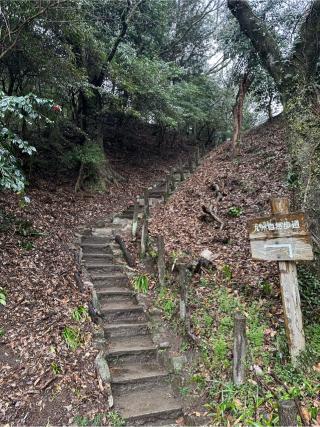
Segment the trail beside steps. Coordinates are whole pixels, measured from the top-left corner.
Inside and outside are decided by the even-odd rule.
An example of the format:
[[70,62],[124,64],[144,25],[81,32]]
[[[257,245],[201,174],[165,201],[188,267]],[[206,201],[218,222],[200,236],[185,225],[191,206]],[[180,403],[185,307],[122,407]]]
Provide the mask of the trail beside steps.
[[[173,425],[177,419],[183,415],[181,403],[174,393],[170,383],[170,374],[159,361],[157,345],[153,341],[148,326],[148,315],[137,299],[129,284],[129,279],[126,273],[126,265],[119,258],[119,246],[115,243],[114,236],[131,228],[133,213],[131,206],[126,211],[116,216],[101,227],[88,230],[82,237],[81,245],[84,265],[91,278],[97,297],[100,311],[103,316],[102,324],[106,343],[106,359],[111,373],[111,387],[114,403],[114,408],[129,425]],[[149,190],[149,202],[151,206],[164,201],[166,190],[166,182],[160,182]],[[183,167],[183,171],[173,171],[174,187],[182,180],[190,177],[190,171],[187,167]],[[144,211],[144,199],[139,197],[140,213]]]

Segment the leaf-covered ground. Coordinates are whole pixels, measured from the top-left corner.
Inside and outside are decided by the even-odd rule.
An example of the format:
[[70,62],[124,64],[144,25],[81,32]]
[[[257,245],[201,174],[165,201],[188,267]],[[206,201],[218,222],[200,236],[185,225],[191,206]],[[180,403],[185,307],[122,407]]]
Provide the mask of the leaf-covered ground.
[[[134,153],[132,159],[118,158],[113,167],[126,179],[123,183],[112,185],[107,193],[99,194],[84,192],[74,195],[72,185],[56,187],[54,183],[37,180],[28,192],[31,202],[29,206],[19,207],[18,197],[4,193],[0,194],[0,210],[1,214],[0,229],[0,289],[5,294],[6,306],[0,305],[0,424],[47,425],[66,425],[78,416],[91,416],[107,411],[107,398],[99,387],[94,368],[94,360],[97,353],[92,346],[93,323],[87,318],[80,322],[73,318],[73,311],[87,305],[89,294],[79,292],[74,275],[76,269],[74,239],[74,234],[80,226],[89,226],[97,220],[122,210],[147,186],[163,177],[164,171],[177,160],[179,153],[173,152],[169,160],[158,156],[145,154],[144,163],[136,162]],[[63,336],[66,327],[79,332],[78,340],[80,346],[74,350],[69,348]]]
[[[176,252],[189,253],[194,256],[199,255],[203,249],[208,248],[217,256],[216,264],[222,266],[228,264],[232,265],[232,269],[235,280],[240,284],[255,285],[258,279],[274,280],[276,264],[258,263],[251,260],[247,230],[247,223],[249,219],[270,213],[270,197],[288,196],[289,190],[285,185],[288,167],[288,160],[284,141],[285,133],[277,120],[274,124],[252,131],[243,141],[239,156],[234,161],[230,157],[230,148],[228,144],[224,144],[218,149],[210,153],[190,179],[184,182],[176,193],[172,196],[167,204],[159,207],[153,213],[151,221],[151,233],[163,235],[168,253]],[[200,220],[202,213],[201,205],[217,207],[217,216],[225,223],[224,228],[220,232],[218,223],[206,223]],[[223,194],[223,199],[218,204],[211,188],[212,184],[217,184]],[[232,217],[232,207],[237,217]]]
[[[190,316],[191,333],[198,338],[196,344],[186,339],[182,352],[190,348],[196,349],[200,356],[199,363],[191,367],[190,381],[184,384],[183,393],[195,399],[200,397],[205,405],[202,412],[210,417],[214,425],[278,425],[278,399],[298,398],[304,425],[318,425],[320,418],[319,384],[320,376],[320,344],[319,301],[317,296],[320,288],[320,282],[307,270],[305,265],[299,265],[300,290],[302,297],[307,347],[299,369],[294,369],[290,363],[285,334],[277,263],[252,261],[247,228],[248,220],[270,213],[270,197],[292,196],[288,178],[288,158],[283,125],[280,118],[250,131],[243,139],[239,155],[234,160],[230,156],[231,147],[229,143],[224,144],[215,151],[208,154],[204,161],[191,178],[182,183],[166,204],[155,208],[152,213],[150,227],[153,237],[159,234],[164,237],[168,262],[171,266],[178,258],[197,260],[204,249],[209,249],[214,255],[213,267],[194,277],[189,290],[188,309]],[[238,389],[231,381],[232,374],[233,315],[239,309],[247,316],[247,329],[249,348],[247,359],[249,371],[246,384]],[[165,319],[169,319],[183,333],[182,326],[178,319],[179,307],[179,287],[171,281],[164,289],[153,288],[156,303],[163,311]],[[202,205],[216,207],[216,213],[224,224],[223,230],[219,230],[219,222],[203,222]],[[223,195],[218,204],[212,187],[213,183],[218,185]]]

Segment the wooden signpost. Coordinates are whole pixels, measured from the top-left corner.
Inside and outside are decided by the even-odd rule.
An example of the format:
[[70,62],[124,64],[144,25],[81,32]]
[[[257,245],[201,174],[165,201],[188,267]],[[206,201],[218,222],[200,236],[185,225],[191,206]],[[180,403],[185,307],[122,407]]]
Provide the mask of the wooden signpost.
[[313,260],[313,252],[307,223],[303,213],[289,213],[289,200],[286,198],[274,198],[271,202],[272,215],[265,217],[254,219],[248,223],[252,257],[257,260],[274,261],[279,261],[280,281],[286,331],[292,362],[295,366],[299,353],[305,349],[305,339],[304,335],[296,266],[295,260]]

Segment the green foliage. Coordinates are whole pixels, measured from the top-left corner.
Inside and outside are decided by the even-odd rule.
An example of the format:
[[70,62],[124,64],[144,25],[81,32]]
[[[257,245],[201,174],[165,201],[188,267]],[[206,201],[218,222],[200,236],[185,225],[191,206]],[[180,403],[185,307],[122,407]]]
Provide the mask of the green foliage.
[[24,237],[40,237],[44,235],[43,233],[38,231],[33,228],[33,224],[30,221],[26,220],[19,220],[17,221],[16,222],[16,233],[21,236]]
[[87,308],[83,306],[80,306],[73,310],[72,315],[72,319],[76,321],[81,322],[85,321],[88,317],[88,310]]
[[101,165],[104,161],[104,154],[102,148],[93,142],[89,142],[81,146],[75,146],[70,153],[66,156],[66,160],[70,162],[70,166],[74,165],[75,163],[84,165],[89,167],[93,167]]
[[22,249],[23,249],[27,251],[32,251],[30,250],[34,249],[34,246],[33,242],[29,241],[22,241],[20,244]]
[[319,297],[320,289],[320,280],[309,268],[305,267],[298,267],[298,277],[302,303],[303,311],[305,318],[308,322],[312,321],[316,318],[320,318],[320,301]]
[[147,276],[145,275],[139,275],[133,279],[133,285],[134,289],[136,292],[145,294],[148,292],[149,286],[149,281]]
[[25,179],[19,166],[18,156],[30,156],[36,151],[34,146],[30,145],[27,141],[20,137],[15,129],[23,133],[28,126],[32,126],[39,121],[45,121],[45,123],[52,123],[49,119],[41,113],[41,110],[47,110],[52,107],[53,103],[51,100],[40,98],[32,94],[24,96],[7,96],[0,90],[0,189],[4,189],[11,190],[18,193],[23,191],[25,186]]
[[81,335],[79,330],[71,327],[65,326],[64,330],[63,328],[62,336],[65,341],[67,345],[71,350],[75,350],[80,347],[82,339],[81,340]]
[[7,298],[6,291],[3,289],[5,288],[0,287],[0,305],[6,306],[6,302],[7,304],[6,299]]
[[179,387],[179,392],[181,396],[187,396],[190,392],[189,388],[184,386],[185,387]]
[[230,266],[226,264],[222,267],[222,271],[223,275],[225,281],[230,282],[232,279],[232,270]]
[[243,209],[240,207],[231,207],[230,209],[229,207],[228,214],[229,216],[237,218],[241,216],[243,212]]
[[111,411],[107,414],[107,418],[109,421],[111,426],[116,427],[120,427],[125,425],[125,421],[117,411]]
[[266,297],[271,295],[272,293],[272,284],[269,282],[265,280],[262,280],[259,284],[261,287],[263,293]]
[[4,329],[0,327],[0,338],[4,336],[5,334],[5,330]]
[[[79,170],[79,165],[85,166],[84,174],[96,177],[100,175],[104,159],[101,123],[106,123],[110,117],[138,120],[150,125],[155,125],[165,133],[169,129],[174,129],[181,134],[212,140],[212,135],[230,130],[230,115],[233,99],[232,89],[226,88],[221,80],[208,75],[207,52],[211,47],[214,10],[195,0],[184,2],[168,0],[142,2],[139,6],[137,0],[128,3],[121,1],[107,0],[83,1],[69,0],[67,6],[59,2],[51,2],[42,10],[40,2],[21,1],[4,2],[0,27],[0,40],[4,55],[1,59],[0,70],[4,94],[0,103],[9,113],[4,122],[0,119],[4,132],[1,138],[0,187],[22,192],[26,182],[21,171],[21,164],[26,168],[33,165],[42,171],[68,172]],[[48,125],[49,117],[44,111],[53,107],[51,117],[59,118],[57,125],[49,132],[39,125],[41,120]],[[12,28],[19,29],[17,43],[10,46]],[[129,18],[125,35],[118,34],[125,18]],[[27,158],[34,152],[37,147],[37,157],[31,161]],[[110,133],[103,136],[107,144]],[[54,106],[50,99],[54,99],[59,105]],[[69,132],[75,128],[80,132]]]
[[94,426],[98,427],[106,424],[102,421],[106,418],[106,415],[102,414],[97,414],[92,418],[91,418],[80,416],[76,416],[73,421],[73,424],[80,427],[85,427]]
[[[244,301],[222,282],[215,286],[211,294],[206,293],[202,296],[192,288],[189,292],[194,292],[190,297],[193,302],[193,308],[191,323],[194,331],[200,339],[199,346],[201,361],[192,374],[191,381],[196,383],[199,376],[200,390],[201,394],[205,393],[209,395],[206,407],[214,425],[277,425],[278,419],[278,399],[286,399],[296,397],[306,406],[314,421],[317,416],[318,410],[313,403],[317,398],[318,393],[319,375],[316,368],[319,360],[320,342],[320,331],[318,322],[309,325],[305,328],[307,349],[300,357],[299,367],[295,368],[288,362],[289,357],[284,327],[274,328],[273,318],[268,316],[268,306],[264,299],[258,302]],[[236,387],[226,379],[231,377],[232,361],[233,331],[233,315],[237,310],[247,315],[247,326],[248,351],[247,360],[247,381],[245,385]],[[254,364],[262,370],[259,376],[261,383],[272,389],[273,393],[265,391],[264,387],[257,383],[256,377],[251,370]],[[277,382],[272,375],[278,378]]]
[[173,292],[172,288],[162,287],[159,291],[157,298],[157,305],[163,310],[165,318],[169,320],[171,319],[176,311],[177,303],[177,295]]
[[62,373],[62,369],[61,368],[56,362],[52,362],[50,367],[51,367],[52,372],[56,375],[58,375]]

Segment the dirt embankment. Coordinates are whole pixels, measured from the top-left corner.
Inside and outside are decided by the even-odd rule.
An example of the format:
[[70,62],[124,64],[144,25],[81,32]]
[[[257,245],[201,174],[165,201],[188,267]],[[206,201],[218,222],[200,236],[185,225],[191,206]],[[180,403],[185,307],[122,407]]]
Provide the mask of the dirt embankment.
[[[286,182],[288,166],[288,158],[285,140],[285,133],[280,119],[275,119],[273,123],[261,126],[251,131],[243,138],[239,155],[234,159],[230,158],[231,148],[230,144],[226,143],[208,155],[197,170],[179,189],[170,199],[167,204],[157,207],[153,212],[151,222],[151,234],[163,234],[168,254],[181,252],[197,257],[203,249],[208,248],[217,256],[216,265],[221,267],[226,264],[231,267],[234,281],[242,285],[255,285],[257,281],[266,280],[273,282],[278,280],[276,274],[276,265],[272,263],[256,262],[251,260],[247,228],[247,221],[258,216],[262,216],[270,212],[269,198],[290,195]],[[225,226],[220,231],[218,222],[207,223],[201,220],[203,205],[207,207],[215,207],[217,215]],[[212,187],[216,183],[222,193],[222,199],[218,202]]]

